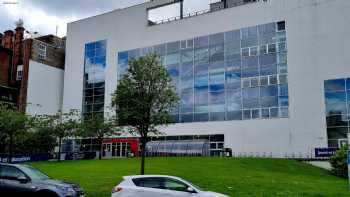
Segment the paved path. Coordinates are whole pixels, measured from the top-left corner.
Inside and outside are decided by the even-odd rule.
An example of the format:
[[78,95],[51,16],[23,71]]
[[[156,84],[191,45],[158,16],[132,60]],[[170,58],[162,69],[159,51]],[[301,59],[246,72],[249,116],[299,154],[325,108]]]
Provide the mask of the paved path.
[[309,162],[306,162],[314,166],[328,170],[331,170],[332,168],[330,163],[328,162],[330,161],[313,161]]

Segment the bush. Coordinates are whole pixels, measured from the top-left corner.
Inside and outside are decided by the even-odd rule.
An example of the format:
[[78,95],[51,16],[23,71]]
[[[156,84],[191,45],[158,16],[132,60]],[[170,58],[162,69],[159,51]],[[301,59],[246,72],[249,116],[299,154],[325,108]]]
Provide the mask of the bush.
[[337,176],[344,177],[344,178],[348,177],[348,173],[347,156],[347,150],[348,152],[347,146],[343,146],[342,148],[337,151],[336,150],[336,154],[330,158],[330,162],[332,167],[332,173]]

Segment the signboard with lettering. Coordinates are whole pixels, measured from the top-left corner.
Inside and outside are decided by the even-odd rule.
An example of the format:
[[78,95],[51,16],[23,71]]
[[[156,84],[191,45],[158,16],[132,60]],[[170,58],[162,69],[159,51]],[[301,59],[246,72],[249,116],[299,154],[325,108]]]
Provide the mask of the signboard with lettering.
[[315,148],[315,156],[319,158],[322,157],[330,157],[334,155],[337,150],[337,148]]
[[[49,154],[43,153],[45,154],[41,154],[23,155],[13,155],[11,158],[12,163],[20,163],[27,162],[32,161],[30,162],[39,161],[46,161],[50,159],[51,157],[51,155]],[[4,163],[8,163],[9,159],[7,154],[1,154],[0,157],[0,162]]]

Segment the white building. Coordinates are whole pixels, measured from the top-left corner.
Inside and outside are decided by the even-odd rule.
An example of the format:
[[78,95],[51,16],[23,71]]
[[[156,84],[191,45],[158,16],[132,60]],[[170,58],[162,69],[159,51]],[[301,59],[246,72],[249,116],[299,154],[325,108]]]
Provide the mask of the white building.
[[[150,2],[114,11],[68,24],[64,89],[63,110],[80,109],[86,114],[94,112],[106,113],[111,103],[111,94],[115,91],[118,77],[124,71],[129,59],[154,51],[164,58],[164,63],[178,86],[181,102],[178,111],[173,114],[177,123],[161,129],[171,139],[207,138],[211,134],[211,150],[213,154],[224,147],[231,148],[235,155],[252,155],[280,157],[304,157],[313,156],[315,147],[337,146],[347,134],[349,127],[348,118],[344,118],[349,112],[346,99],[350,99],[350,92],[346,97],[346,89],[350,89],[350,79],[346,88],[346,78],[350,77],[350,57],[347,53],[350,42],[350,28],[346,23],[350,18],[350,0],[267,0],[253,1],[227,0],[227,7],[222,3],[213,4],[211,10],[200,12],[190,17],[186,14],[168,21],[156,22],[152,18],[158,10],[162,12],[166,8],[181,9],[181,2],[168,0],[156,0]],[[332,79],[344,79],[339,81],[329,81],[329,91],[342,92],[337,95],[325,94],[325,82]],[[328,115],[337,114],[341,121],[329,121],[327,130],[326,111]],[[344,85],[343,91],[338,87]],[[329,99],[327,107],[325,98]],[[171,17],[173,12],[168,12]]]

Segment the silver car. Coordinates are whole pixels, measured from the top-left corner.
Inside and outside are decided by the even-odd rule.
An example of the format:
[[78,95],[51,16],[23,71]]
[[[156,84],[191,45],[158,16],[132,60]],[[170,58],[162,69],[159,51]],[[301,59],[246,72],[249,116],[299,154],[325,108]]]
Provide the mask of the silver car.
[[80,186],[76,184],[68,183],[61,181],[52,179],[45,174],[34,168],[30,166],[25,165],[13,164],[4,164],[0,163],[0,196],[3,197],[13,196],[17,196],[50,197],[84,197],[84,192]]
[[163,196],[170,197],[228,197],[227,195],[211,192],[202,191],[200,188],[194,185],[189,182],[177,177],[170,176],[156,175],[144,175],[142,176],[129,176],[123,177],[123,181],[112,190],[112,197],[165,197]]

